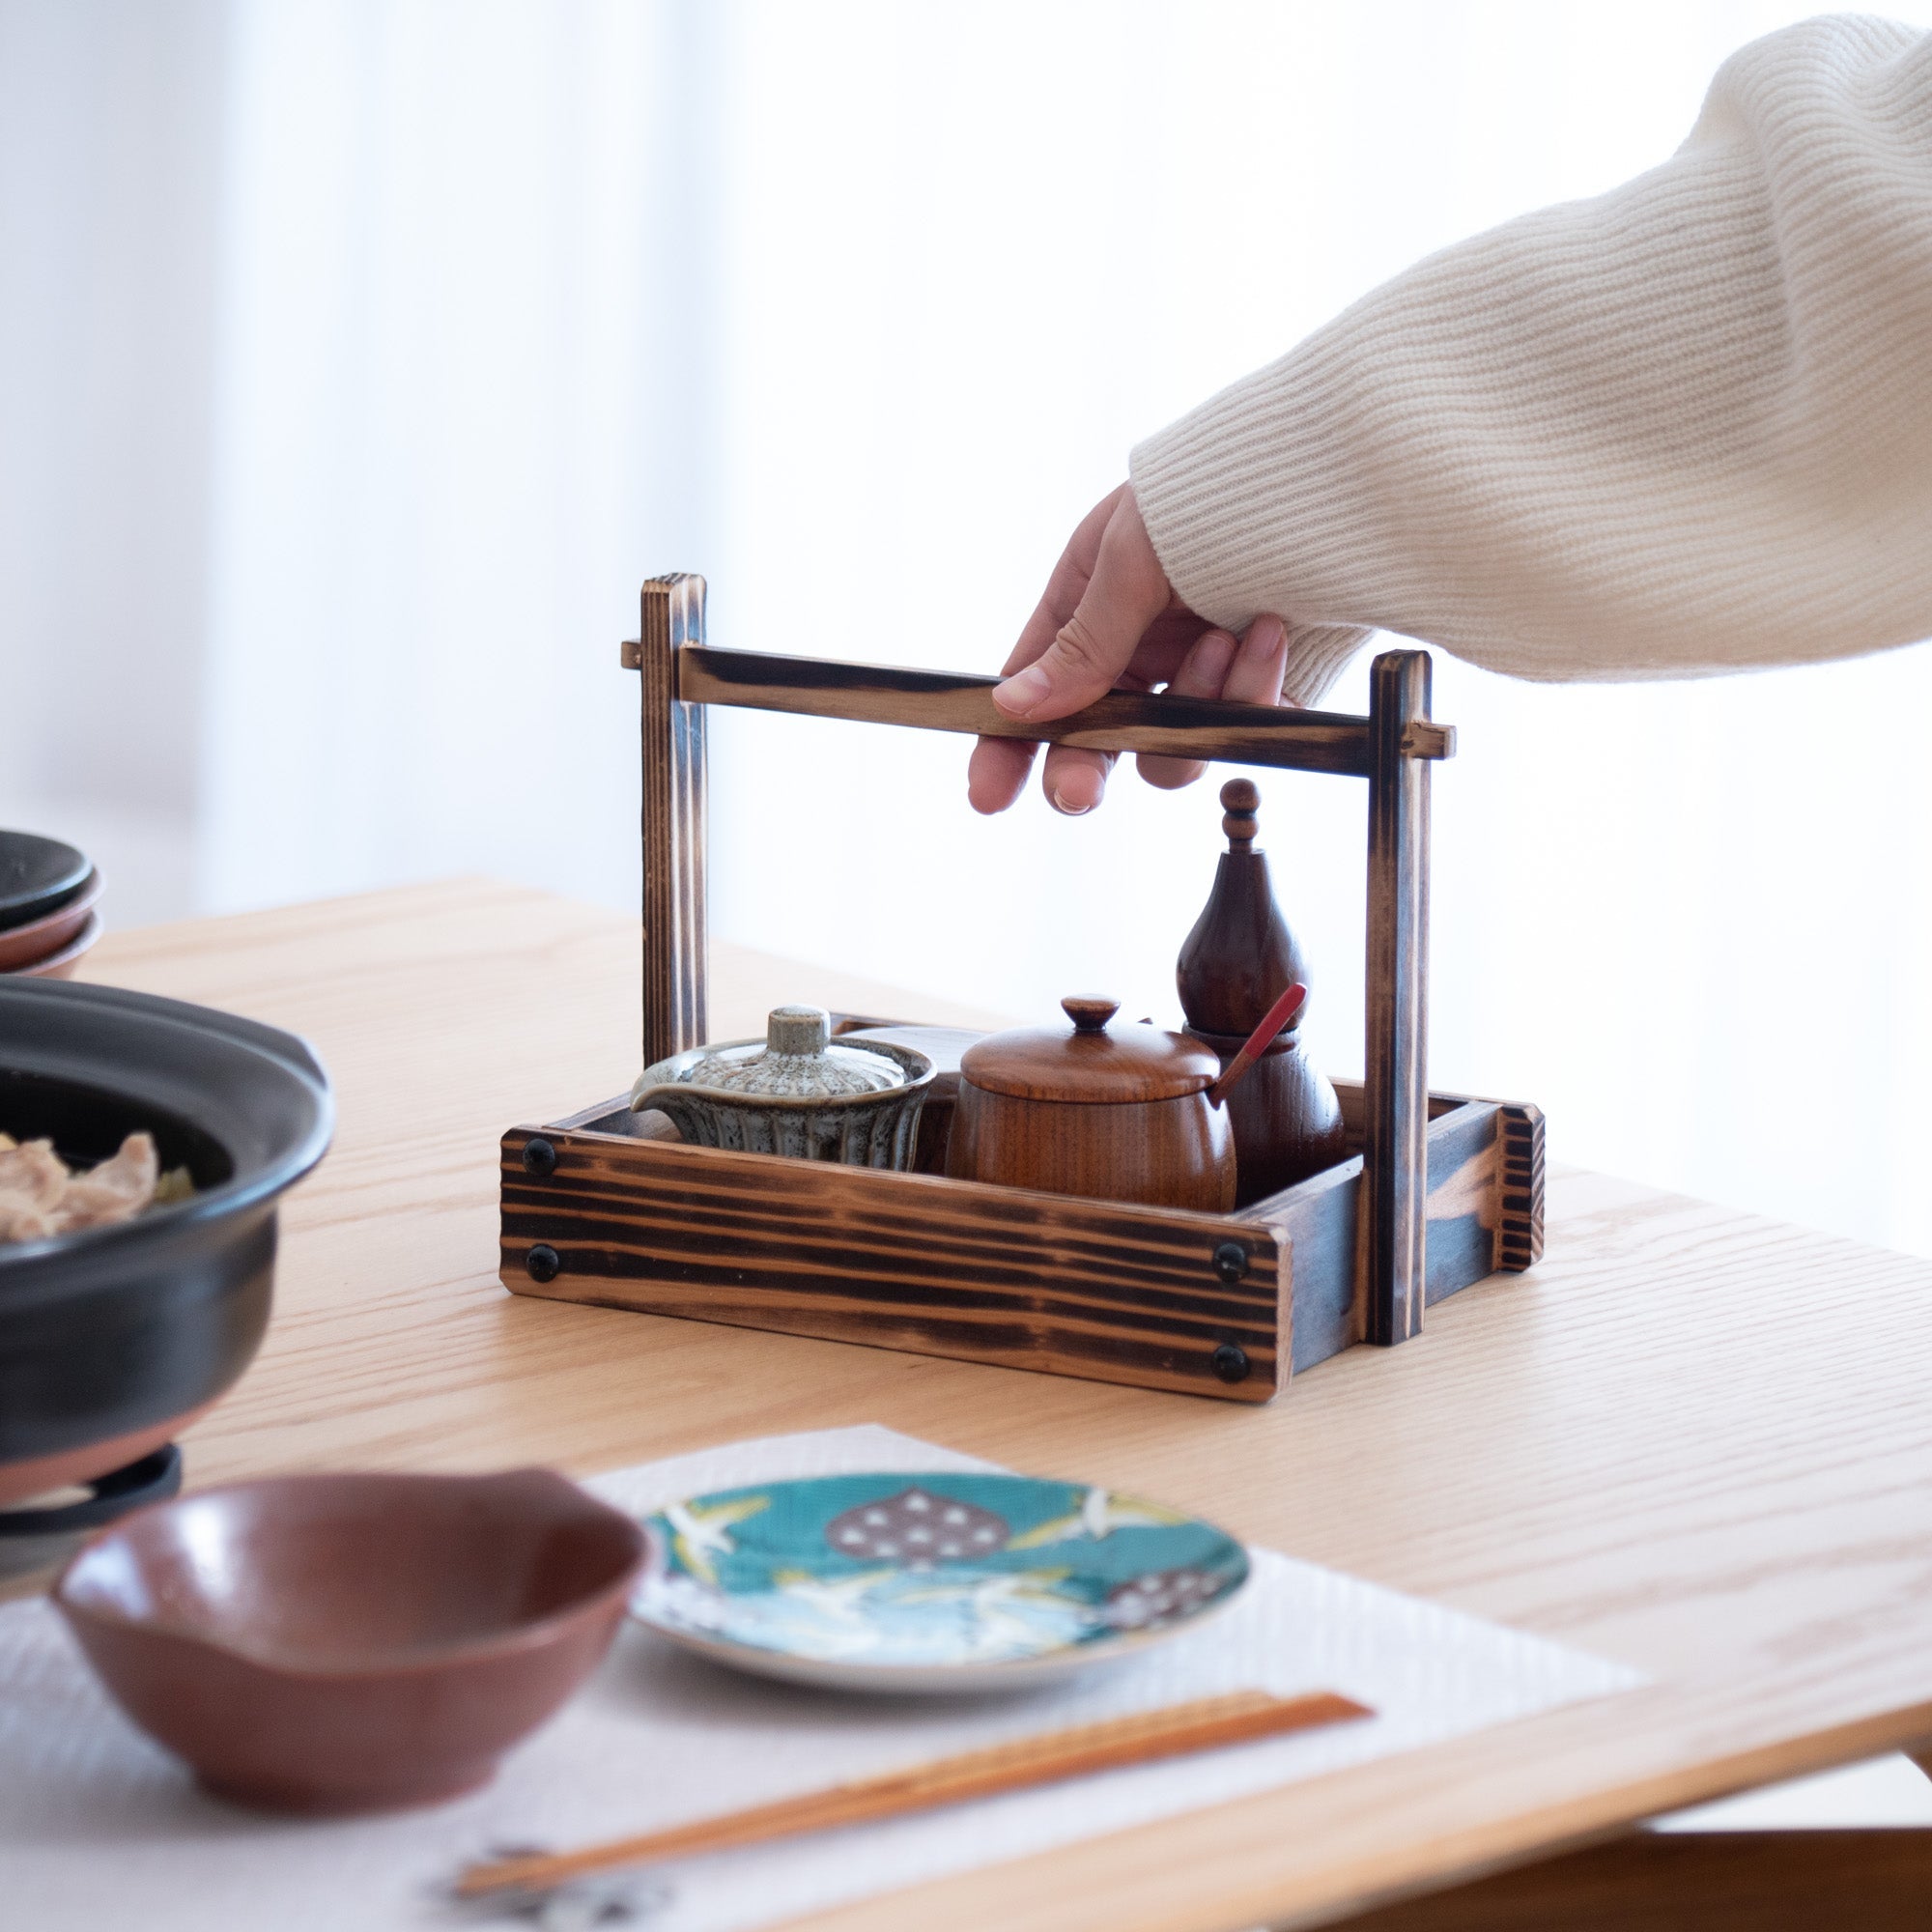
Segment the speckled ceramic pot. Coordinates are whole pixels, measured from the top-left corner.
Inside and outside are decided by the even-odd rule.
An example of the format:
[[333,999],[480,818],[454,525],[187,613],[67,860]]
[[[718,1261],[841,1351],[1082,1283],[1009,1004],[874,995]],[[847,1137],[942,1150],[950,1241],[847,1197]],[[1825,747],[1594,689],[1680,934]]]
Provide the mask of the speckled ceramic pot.
[[633,1111],[661,1111],[671,1119],[688,1144],[905,1171],[912,1162],[921,1109],[934,1078],[933,1062],[923,1053],[887,1040],[830,1040],[828,1012],[815,1007],[788,1006],[771,1011],[766,1037],[696,1047],[648,1067],[632,1090]]

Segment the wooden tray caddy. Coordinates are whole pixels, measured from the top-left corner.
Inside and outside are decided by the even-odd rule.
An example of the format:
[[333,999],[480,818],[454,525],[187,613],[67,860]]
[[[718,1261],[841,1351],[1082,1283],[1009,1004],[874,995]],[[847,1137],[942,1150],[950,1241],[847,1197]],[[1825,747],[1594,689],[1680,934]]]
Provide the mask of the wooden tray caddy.
[[1377,657],[1368,717],[1119,693],[1054,725],[1016,725],[989,702],[994,679],[713,649],[704,643],[704,580],[678,574],[643,585],[640,639],[622,651],[642,681],[643,1056],[646,1065],[705,1040],[705,705],[716,704],[1329,773],[1369,781],[1366,1081],[1338,1084],[1353,1156],[1278,1194],[1224,1216],[640,1139],[623,1095],[549,1125],[514,1127],[501,1138],[501,1281],[514,1292],[1256,1403],[1269,1401],[1287,1378],[1358,1341],[1390,1346],[1420,1331],[1425,1307],[1496,1271],[1529,1268],[1543,1248],[1543,1119],[1537,1108],[1427,1092],[1426,975],[1430,762],[1454,753],[1454,731],[1430,721],[1431,658],[1415,649]]

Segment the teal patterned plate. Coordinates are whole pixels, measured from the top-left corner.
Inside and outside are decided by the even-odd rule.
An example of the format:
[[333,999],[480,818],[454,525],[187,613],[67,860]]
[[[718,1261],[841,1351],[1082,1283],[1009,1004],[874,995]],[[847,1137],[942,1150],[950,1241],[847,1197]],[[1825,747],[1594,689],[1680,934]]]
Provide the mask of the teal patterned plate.
[[651,1556],[630,1605],[637,1618],[673,1641],[719,1662],[765,1675],[865,1690],[945,1692],[1004,1687],[1125,1655],[1191,1625],[1229,1601],[1249,1576],[1241,1545],[1210,1524],[1115,1492],[1020,1475],[947,1472],[828,1476],[762,1484],[688,1498],[645,1520]]

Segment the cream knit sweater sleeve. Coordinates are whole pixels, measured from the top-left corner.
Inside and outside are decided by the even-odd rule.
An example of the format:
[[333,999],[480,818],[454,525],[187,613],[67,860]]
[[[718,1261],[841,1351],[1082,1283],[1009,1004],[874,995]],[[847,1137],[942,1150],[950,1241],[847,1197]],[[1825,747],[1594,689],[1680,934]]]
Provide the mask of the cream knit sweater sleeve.
[[1537,680],[1674,677],[1862,653],[1932,637],[1932,37],[1869,17],[1810,20],[1743,48],[1718,73],[1693,132],[1670,161],[1605,196],[1533,213],[1424,261],[1354,305],[1297,348],[1135,448],[1130,471],[1149,532],[1177,590],[1201,614],[1237,628],[1266,610],[1291,621],[1288,698],[1313,704],[1374,626],[1433,642],[1489,668]]

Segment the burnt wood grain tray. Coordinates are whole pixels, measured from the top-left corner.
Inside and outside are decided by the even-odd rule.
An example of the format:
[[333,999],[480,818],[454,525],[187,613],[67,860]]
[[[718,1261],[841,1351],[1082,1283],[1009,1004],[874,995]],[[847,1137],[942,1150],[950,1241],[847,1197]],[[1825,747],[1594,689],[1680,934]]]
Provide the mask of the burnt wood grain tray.
[[[1267,1402],[1290,1376],[1366,1337],[1365,1276],[1358,1265],[1363,1201],[1361,1153],[1279,1194],[1225,1216],[1151,1208],[634,1138],[628,1101],[622,1095],[563,1122],[513,1129],[501,1140],[502,1282],[514,1292],[1252,1402]],[[1527,1268],[1540,1255],[1544,1125],[1536,1108],[1433,1094],[1427,1144],[1427,1304],[1498,1271]],[[1352,1139],[1360,1140],[1362,1088],[1337,1082]]]
[[986,732],[1363,777],[1370,784],[1366,1081],[1337,1084],[1350,1138],[1349,1158],[1287,1190],[1225,1216],[1042,1193],[947,1179],[696,1147],[653,1136],[621,1095],[550,1124],[515,1126],[501,1139],[501,1281],[515,1292],[1260,1404],[1302,1370],[1359,1341],[1390,1346],[1420,1330],[1425,1308],[1495,1272],[1529,1268],[1543,1249],[1543,1116],[1532,1106],[1428,1093],[1425,1076],[1429,762],[1453,754],[1453,731],[1430,721],[1428,653],[1394,651],[1376,659],[1368,718],[1119,693],[1055,725],[1015,727],[986,696],[997,680],[714,650],[703,644],[703,580],[680,575],[645,583],[641,634],[623,661],[642,672],[644,901],[643,1059],[648,1065],[705,1039],[704,706],[719,703],[965,732]]

